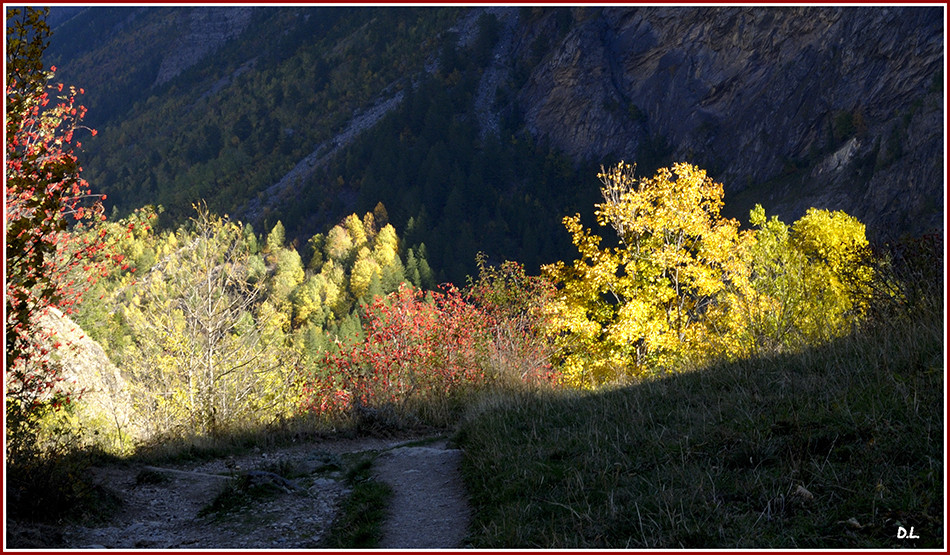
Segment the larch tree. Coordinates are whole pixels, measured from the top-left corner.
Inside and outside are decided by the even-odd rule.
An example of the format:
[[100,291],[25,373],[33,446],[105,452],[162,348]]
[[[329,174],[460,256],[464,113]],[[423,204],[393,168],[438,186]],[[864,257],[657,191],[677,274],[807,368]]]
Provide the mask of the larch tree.
[[349,260],[354,251],[355,247],[352,239],[349,233],[342,226],[338,225],[332,228],[328,233],[324,243],[324,247],[327,259],[335,261],[338,264],[346,264]]
[[293,405],[292,384],[294,361],[284,347],[282,330],[287,326],[287,316],[265,301],[266,282],[248,280],[250,253],[240,225],[227,219],[212,215],[199,206],[194,233],[175,254],[143,276],[141,292],[136,302],[126,308],[127,318],[136,338],[138,349],[128,364],[138,384],[139,412],[146,416],[154,434],[186,431],[212,434],[231,425],[259,422],[287,414]]
[[362,299],[367,293],[374,276],[379,276],[381,269],[377,261],[372,257],[370,249],[364,246],[359,249],[356,260],[352,268],[350,279],[350,290],[354,299]]

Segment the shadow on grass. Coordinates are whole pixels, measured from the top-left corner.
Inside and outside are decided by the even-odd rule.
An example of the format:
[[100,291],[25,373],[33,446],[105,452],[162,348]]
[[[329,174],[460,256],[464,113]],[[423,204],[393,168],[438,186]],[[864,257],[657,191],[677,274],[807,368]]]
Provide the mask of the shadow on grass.
[[[849,548],[940,547],[943,541],[943,332],[938,316],[870,329],[805,352],[734,362],[646,381],[633,386],[591,393],[524,394],[482,406],[463,423],[457,438],[465,452],[463,471],[476,513],[472,544],[484,548],[680,548]],[[917,538],[899,537],[913,525]]]

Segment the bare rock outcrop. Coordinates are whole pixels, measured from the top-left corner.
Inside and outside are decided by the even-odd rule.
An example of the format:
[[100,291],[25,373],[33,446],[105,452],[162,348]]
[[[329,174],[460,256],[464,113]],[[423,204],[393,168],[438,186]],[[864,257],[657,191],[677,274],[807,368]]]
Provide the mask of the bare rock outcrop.
[[90,337],[71,319],[55,308],[51,308],[48,314],[42,317],[41,326],[50,331],[60,346],[54,350],[53,357],[61,363],[64,382],[60,387],[65,391],[80,394],[77,403],[77,413],[80,418],[102,427],[114,441],[123,442],[140,438],[140,433],[135,425],[133,404],[128,383],[119,370],[110,360],[101,345]]
[[666,149],[671,157],[698,163],[726,185],[727,197],[749,190],[749,196],[790,221],[810,206],[846,210],[869,225],[869,232],[896,229],[921,232],[941,226],[940,211],[931,206],[942,198],[943,134],[943,28],[940,8],[737,7],[733,8],[623,8],[575,10],[571,31],[536,65],[518,95],[529,131],[580,159],[623,158],[631,162],[640,153]]
[[189,31],[176,47],[163,58],[153,86],[161,85],[197,63],[221,46],[230,39],[240,34],[250,22],[252,11],[251,7],[232,7],[210,8],[190,10],[181,14],[181,17],[186,18]]

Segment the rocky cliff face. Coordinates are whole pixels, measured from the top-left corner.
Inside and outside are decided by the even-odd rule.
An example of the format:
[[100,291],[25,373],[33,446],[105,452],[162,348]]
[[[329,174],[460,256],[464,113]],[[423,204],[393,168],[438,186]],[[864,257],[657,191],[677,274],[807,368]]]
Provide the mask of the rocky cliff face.
[[[727,188],[725,213],[746,222],[749,208],[757,202],[790,223],[811,206],[844,210],[864,221],[872,238],[926,232],[943,226],[944,105],[944,13],[940,7],[651,7],[510,8],[497,6],[464,11],[451,33],[424,38],[432,43],[453,39],[464,50],[478,35],[481,15],[496,17],[499,37],[466,113],[455,117],[477,121],[483,136],[495,133],[512,114],[520,115],[525,130],[583,162],[639,162],[642,174],[652,171],[654,165],[686,160],[704,168]],[[208,66],[201,78],[177,80],[174,94],[204,98],[219,92],[243,71],[256,70],[266,79],[293,80],[292,73],[266,73],[268,63],[293,56],[293,49],[264,57],[256,50],[214,60],[228,41],[264,36],[269,46],[285,39],[288,29],[255,28],[271,21],[247,7],[205,8],[140,8],[118,12],[102,9],[100,26],[75,27],[60,55],[75,54],[79,82],[97,83],[119,118],[135,118],[129,108],[149,109],[148,97],[201,61]],[[261,122],[269,112],[298,109],[306,99],[290,93],[281,100],[249,99]],[[319,156],[329,159],[346,149],[315,146],[309,157],[284,161],[285,181]],[[399,104],[390,83],[358,84],[378,92],[360,110]],[[347,146],[353,129],[370,130],[380,118],[354,127],[358,114],[349,115],[353,121],[328,145]],[[100,27],[111,40],[91,41],[83,48],[104,48],[88,55],[73,45]],[[176,131],[183,145],[200,141],[183,123]],[[273,183],[248,184],[248,200],[268,189]],[[118,84],[109,84],[119,69],[141,67]],[[306,36],[307,19],[294,16],[299,24],[294,36]],[[287,83],[287,90],[306,91],[313,83]],[[129,182],[120,167],[110,172]],[[339,51],[351,38],[341,34]],[[430,73],[437,62],[430,59],[425,65]],[[405,75],[407,83],[423,76]]]
[[50,308],[49,313],[41,318],[40,325],[51,333],[61,345],[53,351],[54,359],[61,363],[64,382],[59,388],[74,395],[81,392],[73,413],[83,425],[104,432],[104,437],[99,438],[109,449],[126,447],[143,436],[134,422],[134,410],[128,384],[118,369],[109,359],[101,345],[83,332],[79,325],[55,308]]
[[[579,158],[635,161],[640,153],[667,150],[671,158],[701,165],[726,186],[727,198],[745,209],[759,201],[769,213],[780,213],[786,222],[798,218],[808,206],[845,210],[868,224],[871,236],[884,237],[895,231],[918,233],[942,226],[943,172],[943,20],[940,8],[669,8],[575,9],[572,28],[537,64],[517,94],[529,130]],[[525,26],[525,36],[531,36],[547,23],[542,18]],[[744,221],[748,212],[736,214]]]
[[228,40],[240,34],[247,26],[251,19],[252,7],[229,7],[227,8],[209,8],[197,10],[188,10],[174,15],[182,20],[178,23],[187,26],[188,30],[183,39],[162,59],[154,85],[158,86],[172,79],[186,69],[192,66],[221,46]]

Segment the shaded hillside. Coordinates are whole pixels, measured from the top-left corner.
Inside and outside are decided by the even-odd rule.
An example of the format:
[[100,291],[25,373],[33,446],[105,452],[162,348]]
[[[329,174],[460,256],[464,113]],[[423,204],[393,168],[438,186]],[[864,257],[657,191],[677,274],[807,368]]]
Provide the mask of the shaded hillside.
[[[422,18],[410,10],[380,11],[325,8],[314,9],[230,8],[107,8],[87,10],[56,29],[48,60],[62,68],[60,78],[86,88],[90,125],[97,128],[103,140],[89,141],[85,166],[90,178],[123,212],[147,202],[164,204],[173,218],[181,218],[197,198],[206,198],[214,210],[232,212],[276,181],[317,145],[344,129],[355,111],[370,106],[386,87],[401,88],[400,79],[421,69],[425,53],[435,47],[418,49],[420,43],[438,32],[452,12],[447,9]],[[94,46],[86,47],[91,36],[98,37]],[[410,48],[419,54],[405,57]]]
[[745,219],[747,207],[757,200],[787,219],[797,218],[810,206],[845,210],[867,223],[873,237],[893,232],[918,233],[941,225],[943,150],[943,40],[941,8],[672,8],[618,8],[578,14],[568,35],[549,49],[517,93],[529,129],[576,157],[615,155],[629,159],[647,144],[667,145],[673,159],[686,159],[705,168],[724,183],[735,214]]
[[434,265],[455,281],[472,270],[475,250],[536,264],[569,255],[569,243],[559,221],[563,215],[587,211],[596,198],[596,167],[622,159],[638,162],[641,174],[674,160],[687,160],[707,169],[727,190],[725,213],[744,221],[755,202],[790,221],[810,206],[845,210],[868,224],[872,238],[921,233],[943,225],[943,32],[941,8],[361,8],[241,8],[98,8],[86,10],[56,28],[48,60],[61,66],[63,80],[86,88],[90,122],[101,134],[87,145],[85,168],[90,181],[123,213],[147,202],[165,204],[170,219],[181,219],[198,198],[206,198],[213,209],[234,214],[268,228],[281,218],[292,237],[324,231],[349,211],[366,212],[382,200],[409,241],[426,242]]

